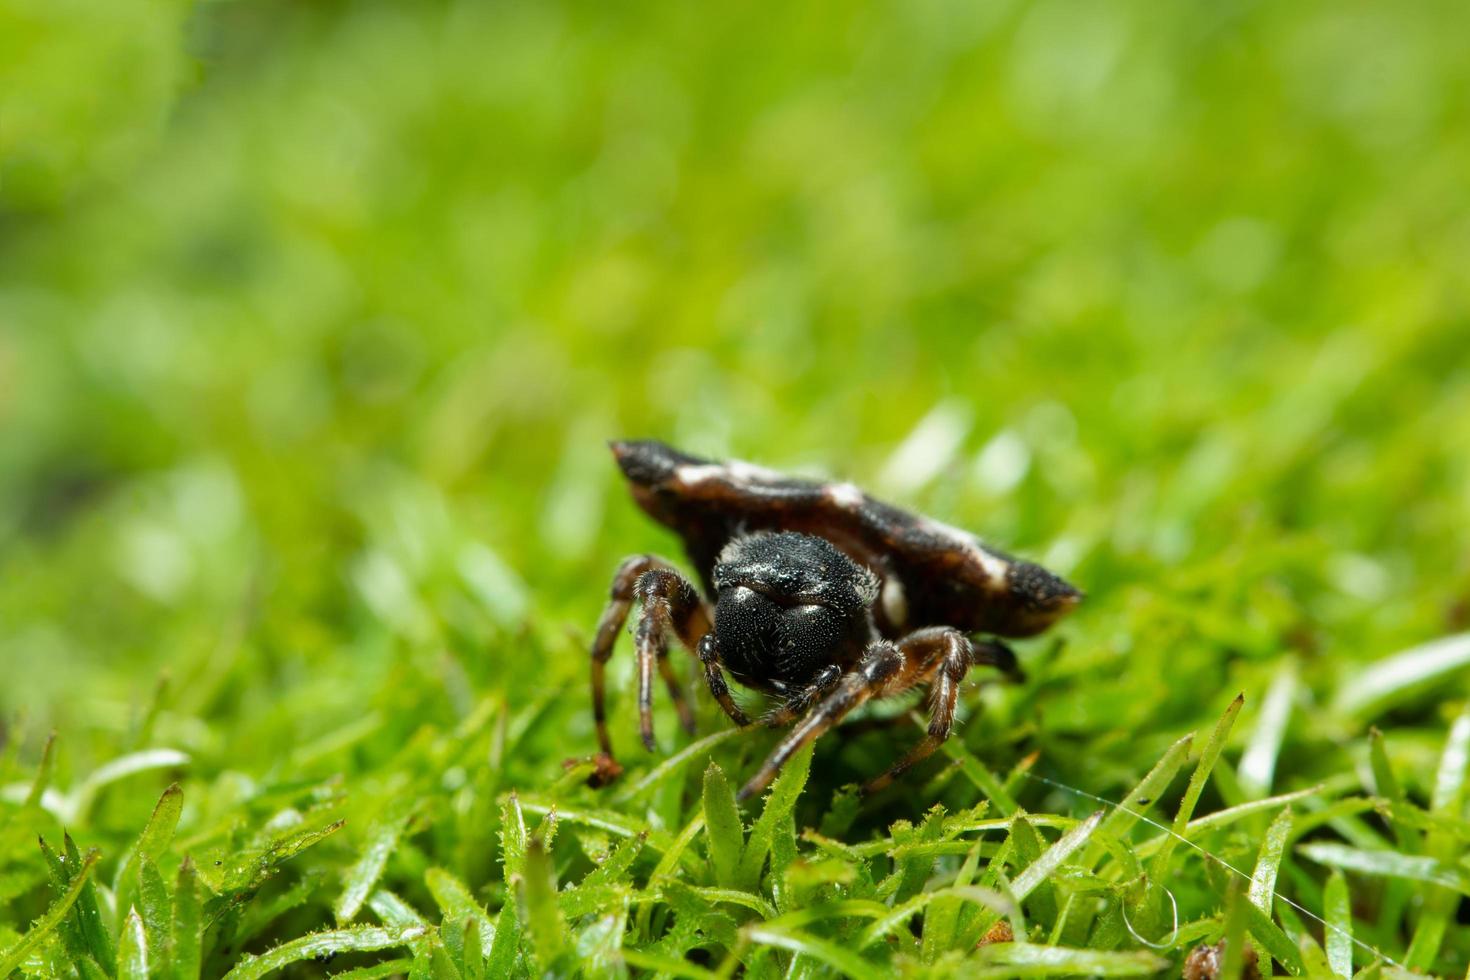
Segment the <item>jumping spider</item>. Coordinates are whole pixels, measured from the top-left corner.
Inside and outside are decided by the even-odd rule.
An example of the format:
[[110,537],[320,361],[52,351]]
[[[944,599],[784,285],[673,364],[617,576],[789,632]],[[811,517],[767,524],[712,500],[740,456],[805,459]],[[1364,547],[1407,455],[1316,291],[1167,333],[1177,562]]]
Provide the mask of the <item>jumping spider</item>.
[[601,751],[592,782],[602,785],[619,775],[604,715],[605,666],[634,601],[641,605],[635,634],[641,738],[647,749],[655,750],[652,715],[653,671],[661,672],[685,730],[694,731],[694,716],[667,657],[670,634],[699,657],[711,695],[738,726],[752,724],[725,684],[727,671],[741,684],[777,697],[783,703],[764,720],[773,727],[800,720],[738,794],[742,800],[764,789],[792,755],[869,699],[888,697],[927,683],[932,714],[927,736],[865,790],[878,790],[936,749],[950,735],[960,683],[972,665],[992,665],[1016,680],[1022,676],[1013,653],[1004,643],[971,634],[1026,637],[1044,630],[1076,605],[1082,594],[1054,573],[991,549],[963,531],[874,500],[850,483],[827,484],[794,478],[738,461],[719,463],[693,457],[656,441],[623,441],[610,444],[639,507],[681,536],[702,588],[697,588],[660,557],[639,554],[621,562],[591,648],[591,683],[594,718]]

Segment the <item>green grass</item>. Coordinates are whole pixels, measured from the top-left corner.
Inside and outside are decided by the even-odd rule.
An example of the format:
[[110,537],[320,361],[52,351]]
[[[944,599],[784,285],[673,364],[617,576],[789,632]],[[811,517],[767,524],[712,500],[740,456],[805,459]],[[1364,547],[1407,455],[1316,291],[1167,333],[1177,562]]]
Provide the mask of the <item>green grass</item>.
[[[1224,959],[1302,975],[1466,974],[1470,755],[1470,223],[1470,77],[1455,4],[836,3],[774,9],[661,5],[0,0],[0,975],[63,976],[867,976],[1177,975],[1192,948],[1228,937]],[[658,700],[659,756],[639,748],[627,640],[610,668],[613,735],[627,773],[601,792],[583,786],[593,749],[585,647],[619,558],[676,545],[628,502],[603,441],[638,436],[853,480],[1065,572],[1089,598],[1059,630],[1019,646],[1027,684],[974,675],[946,749],[873,799],[852,793],[923,734],[922,704],[892,703],[817,745],[756,801],[732,800],[777,736],[736,732],[703,694],[692,740]]]

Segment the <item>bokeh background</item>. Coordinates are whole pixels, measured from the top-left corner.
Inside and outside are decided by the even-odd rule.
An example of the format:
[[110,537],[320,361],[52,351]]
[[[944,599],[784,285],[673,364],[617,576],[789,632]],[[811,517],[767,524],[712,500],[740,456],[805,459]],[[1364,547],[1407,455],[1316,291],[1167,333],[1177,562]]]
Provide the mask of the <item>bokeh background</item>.
[[[1025,648],[1043,681],[1027,704],[1058,759],[1098,787],[1112,746],[1169,738],[1286,675],[1304,734],[1281,764],[1311,768],[1311,745],[1362,733],[1366,716],[1315,710],[1357,664],[1464,626],[1470,615],[1470,112],[1470,72],[1458,3],[815,3],[790,5],[3,0],[0,30],[0,713],[67,732],[67,767],[86,770],[105,754],[166,674],[177,740],[227,753],[246,731],[260,754],[340,726],[397,671],[456,669],[567,692],[566,753],[591,750],[579,650],[619,556],[672,543],[633,511],[602,444],[611,436],[659,436],[690,450],[851,478],[1065,571],[1092,595],[1056,645]],[[1396,700],[1404,745],[1438,751],[1440,697],[1466,693],[1454,675],[1434,693]],[[620,736],[633,743],[627,696],[620,696]]]

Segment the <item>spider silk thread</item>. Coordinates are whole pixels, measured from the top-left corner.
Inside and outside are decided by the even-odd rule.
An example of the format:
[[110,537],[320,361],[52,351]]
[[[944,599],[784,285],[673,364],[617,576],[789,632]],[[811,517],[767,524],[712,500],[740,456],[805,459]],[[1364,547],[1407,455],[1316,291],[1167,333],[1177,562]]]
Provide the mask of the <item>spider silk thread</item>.
[[[1177,833],[1167,826],[1138,811],[1114,801],[1032,772],[1024,771],[1020,774],[1029,779],[1092,801],[1128,814],[1168,835],[1249,883],[1252,877],[1207,849]],[[1406,966],[1364,941],[1329,922],[1324,918],[1284,895],[1273,887],[1272,892],[1273,898],[1281,901],[1303,915],[1319,924],[1326,930],[1346,938],[1356,947],[1401,970],[1407,970]]]

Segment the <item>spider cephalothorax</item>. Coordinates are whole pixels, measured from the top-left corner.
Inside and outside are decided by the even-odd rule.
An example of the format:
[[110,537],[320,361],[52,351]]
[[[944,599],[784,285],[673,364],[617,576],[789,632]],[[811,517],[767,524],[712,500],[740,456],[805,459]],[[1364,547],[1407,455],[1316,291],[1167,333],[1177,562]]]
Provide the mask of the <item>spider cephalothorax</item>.
[[687,730],[694,718],[666,656],[671,634],[699,656],[711,694],[738,725],[750,723],[726,687],[725,670],[743,685],[780,697],[782,705],[766,718],[774,726],[801,719],[741,792],[742,799],[766,786],[789,757],[865,701],[928,684],[934,713],[927,736],[868,789],[878,789],[933,751],[950,733],[960,682],[971,665],[990,664],[1018,678],[1015,656],[1002,642],[973,635],[1028,636],[1043,630],[1075,606],[1081,593],[1042,567],[988,548],[963,531],[873,500],[855,486],[797,479],[741,462],[717,463],[686,455],[656,441],[615,442],[611,446],[641,508],[680,535],[703,588],[699,590],[661,559],[646,555],[629,558],[620,566],[592,648],[593,709],[601,751],[595,781],[617,776],[604,710],[604,667],[634,601],[643,607],[635,629],[641,733],[652,750],[652,673],[658,667]]
[[855,661],[875,635],[870,610],[879,588],[877,575],[856,564],[824,539],[794,532],[764,532],[733,539],[722,551],[712,574],[716,593],[714,633],[723,666],[747,686],[770,690],[776,683],[785,687],[807,685],[830,663]]

